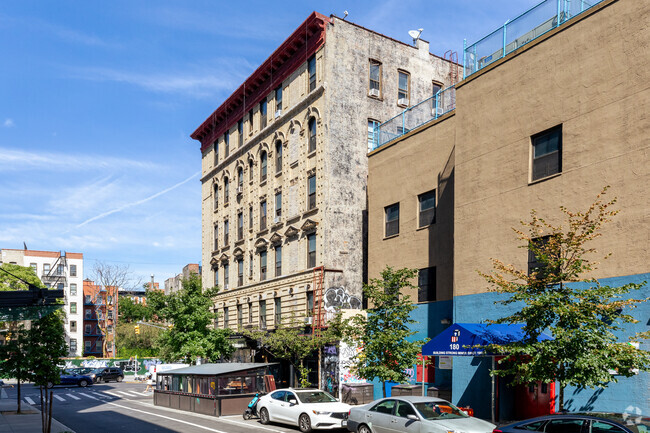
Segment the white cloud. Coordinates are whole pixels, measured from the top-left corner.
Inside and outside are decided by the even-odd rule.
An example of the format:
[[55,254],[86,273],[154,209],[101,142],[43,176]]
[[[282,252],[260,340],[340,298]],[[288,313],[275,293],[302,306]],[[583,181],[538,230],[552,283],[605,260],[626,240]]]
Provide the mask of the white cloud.
[[14,120],[10,118],[6,118],[3,123],[3,127],[8,128],[15,126]]

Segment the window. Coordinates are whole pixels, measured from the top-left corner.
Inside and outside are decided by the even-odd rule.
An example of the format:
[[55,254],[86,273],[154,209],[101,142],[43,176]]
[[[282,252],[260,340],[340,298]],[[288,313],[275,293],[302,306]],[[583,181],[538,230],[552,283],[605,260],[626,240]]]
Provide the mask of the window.
[[315,56],[313,56],[308,59],[308,63],[309,87],[309,92],[315,90],[316,86],[316,61]]
[[216,223],[214,226],[214,249],[215,251],[218,250],[219,246],[218,235],[218,226]]
[[275,276],[278,277],[282,275],[282,247],[279,245],[275,247]]
[[36,275],[37,273],[37,264],[35,263],[30,263],[30,266],[32,270],[33,270]]
[[70,313],[72,314],[76,314],[77,312],[77,303],[75,302],[71,302],[70,305]]
[[410,90],[409,92],[410,79],[410,75],[406,72],[402,71],[398,71],[398,105],[404,105],[408,106],[409,104]]
[[428,268],[420,269],[418,273],[418,302],[431,302],[436,300],[436,267],[430,267]]
[[91,296],[92,295],[85,295],[85,302],[86,304],[90,304],[92,303]]
[[77,330],[77,321],[73,320],[74,321],[70,321],[70,331],[72,332],[76,332]]
[[226,176],[226,178],[224,178],[224,204],[228,204],[229,202],[229,180]]
[[313,317],[314,313],[314,292],[311,290],[306,292],[306,297],[307,313],[306,311],[307,317]]
[[226,247],[229,243],[229,221],[226,219],[224,222],[224,245],[226,245]]
[[591,429],[591,433],[624,433],[624,430],[621,428],[612,424],[596,420],[592,420]]
[[419,210],[419,223],[418,227],[425,227],[435,222],[436,190],[431,190],[418,196]]
[[43,266],[43,272],[45,275],[49,274],[50,270],[50,264],[48,263],[44,263]]
[[238,268],[238,281],[237,283],[238,287],[244,286],[243,285],[244,265],[244,263],[243,258],[241,258],[237,260]]
[[249,206],[249,229],[252,229],[253,227],[253,207],[251,206]]
[[415,410],[411,404],[405,401],[398,400],[397,404],[396,413],[395,411],[396,416],[406,418],[410,415],[416,415]]
[[70,286],[70,295],[73,296],[77,296],[77,284],[73,283],[71,283]]
[[266,327],[266,301],[262,299],[259,303],[259,316],[260,322],[259,324],[260,328],[265,329]]
[[561,418],[563,419],[558,419],[550,420],[547,424],[545,428],[545,432],[550,433],[580,433],[582,430],[583,420],[579,419]]
[[214,145],[213,143],[214,155],[214,165],[217,165],[219,162],[219,149],[218,140],[215,140]]
[[213,195],[214,201],[213,206],[214,206],[213,210],[216,211],[218,208],[218,197],[219,199],[218,192],[218,185],[215,183],[213,187]]
[[240,148],[242,146],[244,142],[243,123],[243,119],[240,119],[238,122],[237,126],[238,138],[238,144]]
[[316,177],[317,176],[313,175],[308,178],[308,210],[310,210],[316,208]]
[[281,297],[280,299],[279,297],[274,299],[275,305],[274,313],[275,317],[274,318],[276,326],[280,324],[281,322]]
[[70,339],[70,343],[69,348],[70,348],[70,352],[76,352],[77,350],[77,340],[75,339]]
[[228,307],[224,307],[224,327],[227,327],[229,322],[229,309]]
[[237,193],[239,194],[243,192],[243,168],[241,167],[239,167],[237,171],[238,189]]
[[85,328],[84,332],[86,335],[90,335],[91,333],[91,326],[92,325],[88,324],[84,326],[86,327]]
[[226,158],[228,156],[229,152],[229,131],[226,131],[224,134],[224,152],[225,150],[224,158]]
[[316,149],[316,120],[313,116],[309,121],[308,124],[309,138],[308,153],[313,153]]
[[229,264],[227,263],[223,265],[224,273],[224,288],[226,291],[229,287]]
[[77,266],[75,265],[70,265],[70,276],[72,277],[76,277],[77,275]]
[[316,266],[316,235],[313,233],[307,236],[308,245],[307,264],[307,268],[312,268]]
[[215,266],[214,269],[214,286],[218,286],[219,282],[219,270],[218,266]]
[[237,232],[238,240],[242,240],[243,238],[243,212],[239,212],[237,216],[237,226],[238,224],[237,230],[238,228]]
[[383,401],[379,403],[372,407],[369,411],[387,414],[392,414],[394,408],[396,404],[396,400],[383,400]]
[[369,152],[378,146],[379,137],[378,136],[378,131],[377,129],[380,124],[380,122],[376,120],[372,119],[368,119],[368,150]]
[[249,302],[248,305],[248,323],[251,324],[253,323],[253,306],[252,302]]
[[438,82],[433,82],[432,85],[432,96],[434,96],[440,91],[442,87],[441,84],[437,83]]
[[261,154],[261,158],[260,163],[261,167],[260,168],[260,181],[262,182],[266,180],[267,176],[267,153],[268,152],[264,151]]
[[282,170],[282,143],[279,139],[275,144],[276,160],[275,158],[276,173],[280,173]]
[[87,353],[91,352],[92,344],[92,342],[90,341],[85,341],[84,343],[85,345],[84,352]]
[[84,319],[91,319],[92,315],[92,310],[90,309],[85,309]]
[[275,117],[277,117],[281,115],[282,109],[282,87],[281,85],[275,89],[275,106],[276,112]]
[[369,96],[380,97],[381,95],[381,71],[382,67],[381,63],[375,60],[369,60]]
[[243,324],[243,309],[241,304],[237,305],[237,324],[238,328],[242,328]]
[[385,237],[387,237],[399,234],[399,203],[398,203],[385,207]]
[[519,429],[529,431],[541,431],[541,429],[546,420],[541,420],[543,421],[538,421],[520,426],[516,428]]
[[253,273],[253,252],[249,253],[249,277],[251,277],[252,279]]
[[265,200],[260,203],[260,230],[265,230],[266,228],[266,200]]
[[561,173],[562,128],[560,125],[551,129],[531,137],[533,158],[532,165],[532,181],[544,178],[557,173]]
[[249,181],[253,182],[253,169],[254,163],[252,159],[250,159],[249,162]]
[[280,191],[275,194],[275,216],[276,218],[274,222],[278,222],[280,217],[281,217],[282,211],[282,192]]
[[58,276],[64,275],[64,265],[62,264],[58,264],[57,267],[56,275],[60,275]]
[[260,251],[260,280],[262,281],[266,280],[267,272],[267,253],[266,251],[262,251],[261,253]]
[[262,129],[266,127],[267,123],[267,100],[265,97],[260,103],[260,129]]

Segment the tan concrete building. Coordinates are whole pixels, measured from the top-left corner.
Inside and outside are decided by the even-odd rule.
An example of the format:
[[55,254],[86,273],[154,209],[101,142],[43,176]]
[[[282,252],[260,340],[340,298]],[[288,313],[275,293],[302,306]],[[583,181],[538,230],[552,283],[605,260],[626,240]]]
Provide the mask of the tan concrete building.
[[[532,21],[525,35],[512,35],[504,52],[481,52],[480,43],[466,48],[466,78],[456,85],[456,110],[385,145],[369,154],[368,208],[369,216],[369,277],[376,277],[385,265],[423,269],[435,267],[435,295],[415,311],[421,337],[434,337],[452,320],[456,323],[476,323],[508,315],[477,271],[490,272],[492,257],[526,270],[530,259],[512,231],[534,209],[550,221],[559,222],[561,204],[573,210],[585,210],[605,185],[611,185],[608,197],[617,197],[620,212],[591,246],[603,253],[613,253],[592,274],[604,284],[619,285],[650,280],[650,210],[648,145],[650,101],[650,56],[644,55],[650,42],[650,3],[631,0],[605,0],[584,11],[561,10],[559,27],[553,14],[540,24]],[[490,395],[487,358],[454,357],[452,370],[436,369],[435,385],[452,387],[454,404],[471,405],[479,416],[490,417],[489,399],[472,397]],[[623,413],[630,404],[650,412],[650,376],[642,373],[599,391],[569,389],[569,410],[604,410]],[[523,404],[545,401],[538,386],[531,395],[528,390],[502,390],[499,409],[503,418],[515,420]],[[429,209],[420,207],[422,194],[435,190],[435,221],[424,227],[418,218]],[[648,304],[632,312],[641,321],[625,330],[630,333],[650,330]],[[636,298],[650,295],[647,285]],[[504,20],[518,11],[504,11]],[[646,341],[640,348],[650,349]]]
[[[313,13],[191,136],[202,144],[203,238],[203,263],[211,269],[202,273],[204,286],[219,286],[222,291],[214,302],[220,315],[217,326],[235,329],[243,327],[273,328],[284,318],[294,315],[303,318],[306,325],[319,326],[318,299],[322,296],[321,308],[326,312],[338,307],[361,308],[361,289],[364,276],[364,216],[366,202],[367,151],[373,140],[371,125],[389,118],[448,83],[457,66],[429,53],[427,41],[419,40],[416,46],[405,44],[338,18]],[[328,316],[323,314],[321,326]]]
[[194,263],[192,264],[188,264],[183,267],[182,272],[178,274],[173,277],[166,279],[164,283],[164,291],[165,295],[169,295],[182,289],[182,281],[188,279],[193,273],[201,277],[201,265]]

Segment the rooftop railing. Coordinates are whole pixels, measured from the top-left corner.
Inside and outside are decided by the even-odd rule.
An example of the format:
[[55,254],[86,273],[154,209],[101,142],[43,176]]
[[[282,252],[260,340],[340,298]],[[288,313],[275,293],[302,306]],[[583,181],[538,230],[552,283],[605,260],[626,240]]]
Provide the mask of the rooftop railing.
[[430,122],[455,109],[455,88],[453,85],[445,89],[439,91],[431,97],[426,99],[419,103],[406,109],[401,113],[385,122],[379,125],[375,126],[369,141],[369,151],[374,150],[403,135],[418,127]]
[[604,0],[545,0],[513,19],[508,21],[501,27],[468,47],[464,41],[463,64],[463,78],[467,77],[505,56],[509,53],[539,37],[549,31],[561,25],[571,18],[589,9]]

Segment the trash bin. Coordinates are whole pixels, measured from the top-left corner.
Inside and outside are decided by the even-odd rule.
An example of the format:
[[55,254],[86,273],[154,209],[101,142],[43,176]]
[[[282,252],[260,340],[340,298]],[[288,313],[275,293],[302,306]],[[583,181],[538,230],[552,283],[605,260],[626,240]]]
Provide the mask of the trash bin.
[[402,384],[398,385],[392,387],[391,392],[391,396],[420,396],[422,392],[422,385]]
[[427,388],[427,396],[432,397],[436,397],[449,401],[451,401],[451,389],[445,388],[439,388],[431,386]]
[[346,383],[341,386],[342,394],[342,402],[345,403],[355,405],[369,403],[374,400],[374,385],[371,383]]

